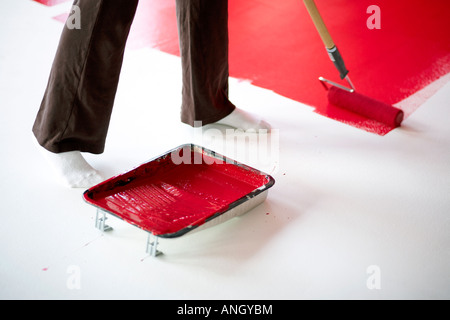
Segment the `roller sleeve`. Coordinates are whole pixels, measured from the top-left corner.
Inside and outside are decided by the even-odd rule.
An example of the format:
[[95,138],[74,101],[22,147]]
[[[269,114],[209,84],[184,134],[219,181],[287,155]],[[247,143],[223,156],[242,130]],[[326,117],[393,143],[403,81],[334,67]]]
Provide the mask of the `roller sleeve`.
[[330,103],[337,106],[361,115],[367,118],[372,119],[393,127],[399,127],[403,121],[404,115],[403,111],[393,106],[368,97],[355,92],[349,92],[333,86],[328,90],[328,98]]

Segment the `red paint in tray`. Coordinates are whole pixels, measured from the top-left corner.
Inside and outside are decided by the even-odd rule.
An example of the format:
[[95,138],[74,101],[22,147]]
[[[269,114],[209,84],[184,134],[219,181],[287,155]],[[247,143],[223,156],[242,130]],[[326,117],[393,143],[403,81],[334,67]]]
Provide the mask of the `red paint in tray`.
[[[191,144],[174,150],[129,172],[110,179],[86,191],[83,196],[87,202],[151,233],[156,236],[167,237],[174,237],[179,236],[200,225],[220,215],[271,187],[274,183],[273,178],[254,169],[227,159],[221,156],[217,157],[214,153],[201,147],[200,151]],[[180,162],[180,156],[184,161]],[[187,157],[185,152],[190,153]]]

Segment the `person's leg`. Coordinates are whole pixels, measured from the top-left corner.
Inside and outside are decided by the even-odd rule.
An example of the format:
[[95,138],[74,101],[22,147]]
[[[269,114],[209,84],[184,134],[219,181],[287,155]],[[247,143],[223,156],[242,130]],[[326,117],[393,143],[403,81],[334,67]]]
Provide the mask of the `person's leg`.
[[217,123],[244,129],[252,128],[257,129],[263,128],[268,129],[269,125],[258,118],[235,107],[228,99],[228,79],[229,75],[228,58],[228,0],[176,0],[176,6],[182,65],[182,76],[183,80],[181,121],[192,126],[197,121],[201,121],[202,125]]
[[51,71],[47,88],[33,127],[33,132],[40,145],[46,150],[53,164],[63,177],[67,175],[66,183],[73,187],[84,187],[92,183],[91,179],[85,183],[83,177],[93,177],[96,173],[84,160],[80,152],[87,152],[98,154],[103,152],[120,73],[126,41],[136,10],[138,0],[77,0],[73,3],[80,8],[81,18],[81,29],[64,28]]

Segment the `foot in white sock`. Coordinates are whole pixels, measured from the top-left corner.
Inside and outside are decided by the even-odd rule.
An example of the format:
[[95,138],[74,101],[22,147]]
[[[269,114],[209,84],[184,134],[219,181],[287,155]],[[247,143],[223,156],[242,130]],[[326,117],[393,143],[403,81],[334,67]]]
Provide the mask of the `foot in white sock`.
[[41,147],[40,147],[45,157],[49,162],[57,175],[60,182],[67,187],[74,188],[89,188],[105,180],[98,171],[91,167],[84,158],[79,151],[73,151],[61,153],[53,153]]
[[270,124],[254,115],[240,109],[236,108],[233,112],[226,117],[216,122],[218,124],[227,125],[233,127],[237,129],[241,129],[245,131],[251,129],[256,130],[264,129],[270,131],[271,127]]

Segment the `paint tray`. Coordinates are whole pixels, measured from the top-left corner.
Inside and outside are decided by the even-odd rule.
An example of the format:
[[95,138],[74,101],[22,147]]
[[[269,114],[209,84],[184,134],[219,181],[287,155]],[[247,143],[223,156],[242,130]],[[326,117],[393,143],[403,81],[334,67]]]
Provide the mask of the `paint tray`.
[[269,188],[273,186],[275,181],[271,176],[250,167],[227,158],[212,151],[193,144],[186,144],[169,151],[165,154],[141,165],[130,171],[107,180],[85,191],[83,195],[86,202],[96,207],[98,212],[109,213],[127,222],[148,232],[155,237],[168,238],[176,238],[189,232],[196,231],[219,224],[248,211],[260,204],[266,199]]

